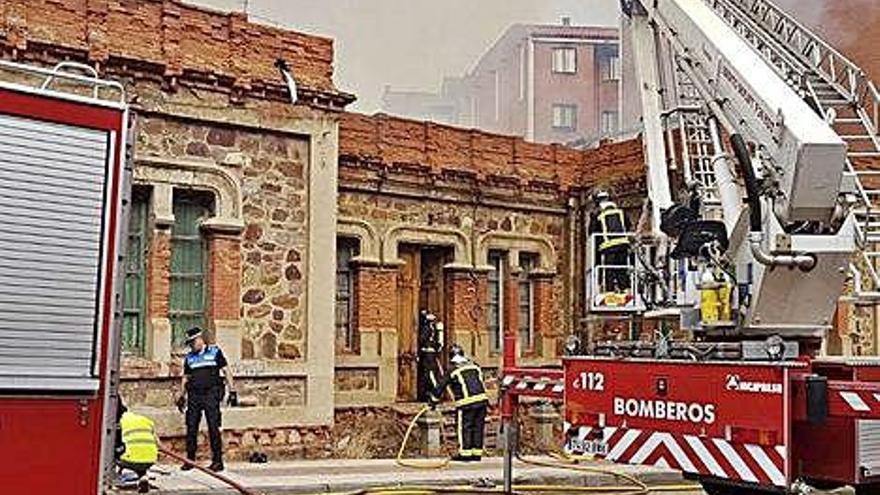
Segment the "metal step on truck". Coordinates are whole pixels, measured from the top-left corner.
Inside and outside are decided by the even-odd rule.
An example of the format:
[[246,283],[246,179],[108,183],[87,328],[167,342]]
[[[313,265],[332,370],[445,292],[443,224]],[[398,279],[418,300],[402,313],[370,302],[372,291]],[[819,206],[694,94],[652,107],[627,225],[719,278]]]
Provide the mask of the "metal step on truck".
[[120,289],[121,230],[125,223],[125,202],[129,172],[126,166],[128,115],[123,87],[119,83],[100,79],[92,68],[67,62],[48,70],[0,60],[0,477],[3,494],[101,494],[104,471],[112,464],[115,421],[111,391],[117,353],[115,325]]

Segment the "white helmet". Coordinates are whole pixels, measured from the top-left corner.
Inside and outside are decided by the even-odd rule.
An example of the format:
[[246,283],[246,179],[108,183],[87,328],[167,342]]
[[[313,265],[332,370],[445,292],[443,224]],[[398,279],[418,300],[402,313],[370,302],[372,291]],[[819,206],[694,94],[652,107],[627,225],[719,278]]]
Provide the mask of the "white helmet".
[[460,365],[469,362],[462,348],[458,344],[454,344],[450,349],[450,362],[456,365]]

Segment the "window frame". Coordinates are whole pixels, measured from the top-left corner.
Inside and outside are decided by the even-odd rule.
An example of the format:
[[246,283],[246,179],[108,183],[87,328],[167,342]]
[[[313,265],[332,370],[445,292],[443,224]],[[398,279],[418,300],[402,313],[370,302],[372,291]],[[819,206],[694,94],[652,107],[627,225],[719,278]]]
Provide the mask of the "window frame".
[[[183,347],[186,327],[197,326],[206,327],[208,316],[209,287],[208,268],[210,256],[208,238],[201,228],[202,223],[213,215],[214,198],[212,193],[198,190],[175,190],[172,201],[172,207],[175,219],[170,234],[169,287],[168,317],[171,324],[173,348],[179,349]],[[175,287],[180,287],[180,283],[174,281],[192,279],[199,292],[190,302],[196,307],[177,308],[176,304],[181,304],[181,298],[186,296],[175,294]],[[176,270],[176,261],[187,265],[187,260],[175,256],[192,256],[193,251],[182,255],[181,249],[187,244],[191,244],[190,249],[197,249],[201,266],[187,266],[191,271]],[[179,226],[183,216],[181,209],[186,206],[201,210],[191,225],[186,225],[187,229]],[[178,229],[183,229],[186,233],[180,233]]]
[[[520,252],[519,257],[520,276],[518,283],[519,298],[518,303],[518,327],[517,331],[518,345],[522,353],[534,352],[536,346],[535,317],[536,308],[535,303],[535,281],[531,274],[538,268],[538,253],[532,253]],[[525,313],[527,317],[523,318],[524,300],[525,302]]]
[[[551,74],[558,74],[575,75],[578,71],[578,58],[577,47],[573,46],[556,46],[552,48],[551,55]],[[557,60],[557,53],[566,53],[571,51],[571,67],[566,66],[570,59],[564,55]],[[557,65],[557,61],[559,61],[559,65]]]
[[621,60],[619,56],[615,55],[610,55],[605,58],[603,62],[602,73],[603,82],[615,82],[621,80]]
[[[577,125],[578,105],[569,103],[553,103],[551,109],[551,125],[554,130],[574,132],[577,130]],[[557,109],[561,112],[568,110],[571,111],[571,125],[557,125]],[[564,114],[560,112],[560,120],[563,120]]]
[[[149,212],[150,202],[150,190],[135,186],[132,191],[132,198],[130,204],[129,222],[126,233],[126,255],[124,266],[121,344],[123,355],[144,356],[146,351],[147,281],[147,260],[150,250]],[[134,322],[133,336],[129,334],[132,330],[128,322]],[[130,290],[131,286],[135,286],[135,295]],[[132,269],[134,259],[138,265]],[[130,298],[135,297],[135,302]]]
[[[486,301],[487,308],[486,312],[487,318],[487,329],[489,333],[489,351],[493,353],[501,353],[503,349],[504,325],[504,280],[506,273],[506,254],[502,251],[497,251],[493,250],[488,253],[487,261],[493,268],[488,274],[487,303]],[[493,302],[492,291],[493,283],[495,287],[495,299]],[[495,321],[492,321],[493,311],[493,307],[495,307]]]
[[[355,296],[355,271],[353,267],[352,260],[359,255],[360,249],[359,239],[355,237],[338,236],[336,247],[336,274],[334,296],[334,340],[337,350],[348,353],[354,353],[358,351],[357,329],[354,320]],[[346,307],[345,311],[346,317],[344,332],[340,336],[339,306],[342,301],[345,301]],[[347,292],[342,292],[339,284],[341,274],[346,277]],[[350,253],[344,266],[341,262],[340,254],[343,249]],[[340,298],[341,293],[346,297]]]
[[[606,110],[601,112],[600,117],[600,135],[605,136],[613,135],[619,132],[619,112],[611,110]],[[608,122],[605,120],[608,118],[613,118],[613,129],[609,129]]]

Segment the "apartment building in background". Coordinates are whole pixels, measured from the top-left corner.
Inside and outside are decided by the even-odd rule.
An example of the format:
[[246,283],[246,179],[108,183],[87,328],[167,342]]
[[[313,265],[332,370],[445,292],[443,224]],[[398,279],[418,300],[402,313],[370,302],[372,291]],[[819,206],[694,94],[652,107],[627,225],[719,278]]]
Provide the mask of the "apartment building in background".
[[393,91],[387,87],[383,100],[383,111],[396,115],[433,120],[444,123],[522,137],[529,141],[547,143],[590,144],[605,136],[617,134],[620,126],[620,90],[621,72],[619,30],[615,28],[571,25],[567,17],[558,25],[535,25],[519,24],[509,27],[463,78],[446,78],[439,93],[412,93]]

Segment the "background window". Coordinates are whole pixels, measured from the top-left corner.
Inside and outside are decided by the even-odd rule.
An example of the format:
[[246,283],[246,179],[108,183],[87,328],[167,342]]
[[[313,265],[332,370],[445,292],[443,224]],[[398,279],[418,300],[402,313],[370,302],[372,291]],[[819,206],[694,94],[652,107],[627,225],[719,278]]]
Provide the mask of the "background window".
[[576,49],[573,47],[561,47],[559,48],[554,48],[552,57],[552,72],[557,73],[570,73],[572,74],[577,72],[576,53]]
[[531,277],[531,273],[537,268],[537,255],[530,253],[520,253],[519,260],[521,270],[518,291],[518,309],[519,339],[518,343],[519,347],[522,351],[530,351],[534,349],[534,281]]
[[615,81],[620,80],[621,76],[620,75],[621,68],[620,67],[620,58],[616,56],[612,56],[605,59],[605,63],[603,65],[603,79],[606,81]]
[[205,313],[206,289],[205,270],[208,252],[207,241],[200,228],[202,221],[211,215],[212,195],[196,192],[174,192],[173,212],[175,219],[171,233],[170,299],[169,316],[172,327],[173,342],[176,347],[183,347],[186,330],[194,325],[204,327],[206,322]]
[[612,135],[618,133],[618,113],[614,111],[603,111],[601,115],[601,135]]
[[146,288],[145,266],[149,240],[148,233],[148,217],[149,195],[147,191],[137,188],[133,188],[128,229],[123,294],[122,351],[127,354],[143,355],[145,347],[145,322]]
[[554,129],[574,131],[577,127],[577,106],[569,104],[554,104],[552,108],[552,125]]
[[353,280],[352,259],[358,255],[359,247],[357,239],[351,238],[337,238],[336,294],[335,307],[335,319],[337,348],[346,351],[356,351],[356,334],[353,323]]
[[490,351],[495,352],[500,352],[502,348],[503,336],[503,290],[504,268],[504,257],[502,252],[493,251],[489,253],[488,263],[494,268],[488,274],[488,292],[487,311],[490,346]]

